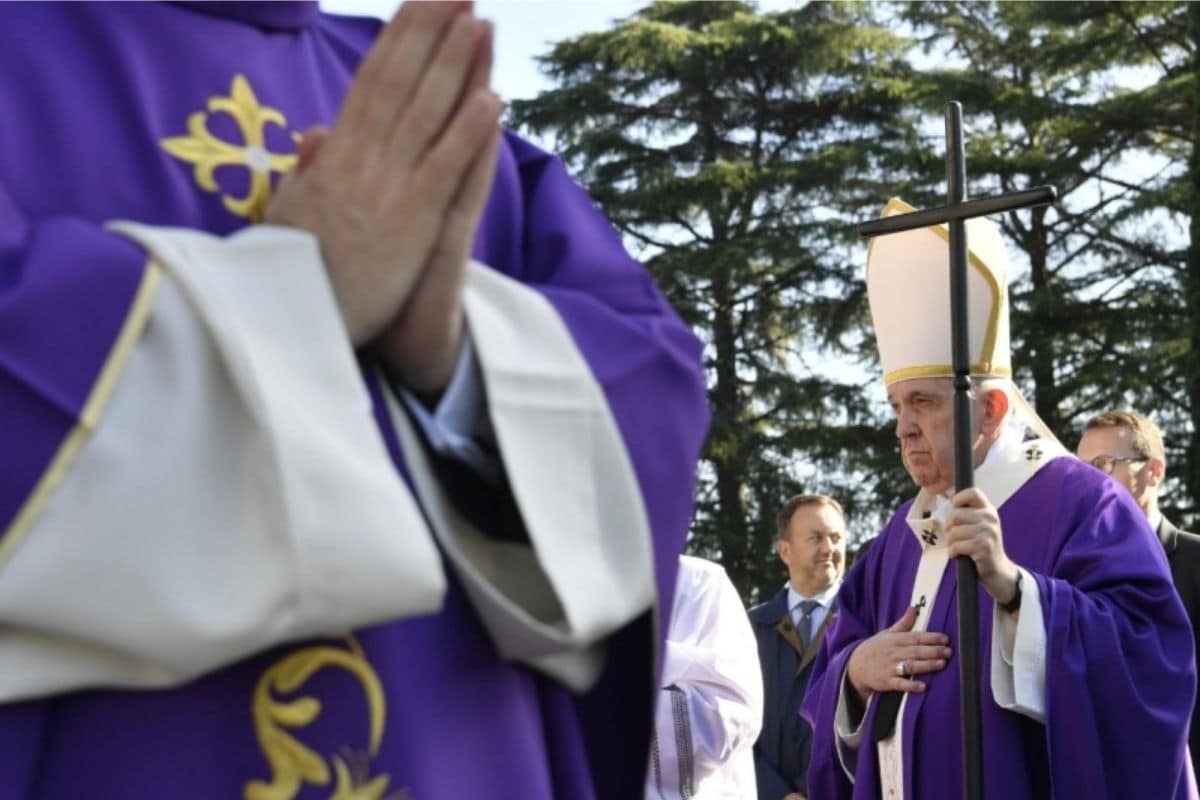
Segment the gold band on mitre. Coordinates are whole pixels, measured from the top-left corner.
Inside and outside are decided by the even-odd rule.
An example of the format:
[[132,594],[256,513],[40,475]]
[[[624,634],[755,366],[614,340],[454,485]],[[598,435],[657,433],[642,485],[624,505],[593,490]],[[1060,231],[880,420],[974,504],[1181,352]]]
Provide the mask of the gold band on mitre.
[[[950,378],[954,376],[953,366],[949,364],[903,368],[884,375],[885,385],[889,386],[900,381],[917,378],[934,377],[943,377]],[[994,366],[990,363],[977,363],[970,366],[970,373],[971,377],[1006,378],[1012,378],[1011,368]]]

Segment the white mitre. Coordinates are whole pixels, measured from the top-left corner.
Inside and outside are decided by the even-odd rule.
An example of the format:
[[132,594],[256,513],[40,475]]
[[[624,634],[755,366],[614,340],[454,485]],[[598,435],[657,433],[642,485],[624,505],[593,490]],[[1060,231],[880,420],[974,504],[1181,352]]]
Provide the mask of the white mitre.
[[[945,224],[872,238],[867,261],[867,283],[870,306],[886,386],[910,378],[933,377],[953,377],[951,343],[949,245],[949,231]],[[997,228],[984,217],[966,221],[968,248],[968,309],[971,376],[1011,378],[1007,284],[1007,261],[1003,242]],[[883,218],[916,210],[895,197],[883,208]]]
[[[929,377],[953,378],[950,304],[949,229],[943,224],[872,238],[867,256],[867,284],[870,308],[886,386],[905,380]],[[987,218],[974,218],[965,222],[968,246],[967,274],[970,375],[976,378],[1012,379],[1010,344],[1007,255],[998,227]],[[1014,411],[1038,436],[1055,441],[1055,437],[1011,382],[1007,390],[1015,405]],[[886,204],[882,217],[912,212],[916,209],[896,197]]]

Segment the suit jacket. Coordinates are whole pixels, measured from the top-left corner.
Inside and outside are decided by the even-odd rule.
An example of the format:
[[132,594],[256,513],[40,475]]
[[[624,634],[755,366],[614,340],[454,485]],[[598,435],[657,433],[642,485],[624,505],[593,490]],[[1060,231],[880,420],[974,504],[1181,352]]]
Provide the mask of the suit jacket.
[[819,650],[824,633],[836,615],[836,599],[807,647],[801,653],[799,637],[787,609],[787,588],[785,587],[768,601],[751,609],[749,615],[756,636],[764,686],[764,714],[762,730],[754,748],[756,778],[759,800],[778,800],[790,792],[807,793],[806,775],[810,758],[812,729],[799,713],[813,663]]
[[[1165,549],[1174,583],[1190,621],[1194,637],[1200,637],[1200,536],[1178,529],[1164,517],[1160,523],[1158,533]],[[1200,769],[1200,695],[1193,710],[1189,739],[1189,747],[1194,768]],[[1200,644],[1197,644],[1197,663],[1200,664]]]

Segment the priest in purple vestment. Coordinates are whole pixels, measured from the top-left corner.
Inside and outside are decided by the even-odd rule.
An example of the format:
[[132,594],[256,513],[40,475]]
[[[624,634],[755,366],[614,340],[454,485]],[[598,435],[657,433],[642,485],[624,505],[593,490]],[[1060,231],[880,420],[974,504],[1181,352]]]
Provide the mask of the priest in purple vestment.
[[[975,488],[954,493],[950,327],[946,295],[948,283],[948,231],[941,225],[874,240],[867,264],[868,292],[883,371],[905,468],[921,491],[902,506],[842,583],[838,618],[827,634],[802,709],[815,731],[809,786],[814,799],[960,798],[963,786],[959,694],[955,557],[972,557],[979,571],[984,796],[991,798],[1197,798],[1186,746],[1189,712],[1196,689],[1191,633],[1154,534],[1126,493],[1103,473],[1067,454],[1011,383],[1004,243],[994,225],[981,219],[968,221],[968,277]],[[884,216],[913,210],[895,199],[884,209]]]
[[501,105],[489,88],[492,30],[465,2],[406,4],[391,23],[322,14],[313,3],[0,4],[0,622],[0,796],[7,800],[196,798],[385,800],[633,798],[643,790],[661,638],[691,507],[695,465],[707,422],[700,346],[559,160],[497,126]]

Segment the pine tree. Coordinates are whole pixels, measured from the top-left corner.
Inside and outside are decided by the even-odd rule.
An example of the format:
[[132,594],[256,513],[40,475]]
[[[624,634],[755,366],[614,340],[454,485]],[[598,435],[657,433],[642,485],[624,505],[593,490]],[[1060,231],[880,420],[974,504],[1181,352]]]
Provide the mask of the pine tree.
[[978,101],[972,171],[1001,188],[1052,182],[1065,196],[1057,209],[1007,216],[1003,226],[1031,267],[1014,298],[1017,357],[1041,415],[1071,445],[1078,425],[1095,411],[1128,405],[1150,414],[1164,427],[1175,487],[1163,498],[1170,513],[1195,514],[1200,496],[1200,367],[1194,355],[1200,343],[1200,161],[1196,45],[1200,38],[1200,9],[1185,3],[959,3],[906,5],[904,16],[927,34],[927,46],[947,49],[963,66],[928,73],[935,91],[964,93]]
[[880,419],[874,364],[873,342],[866,333],[861,249],[853,239],[852,224],[875,214],[894,186],[879,184],[878,175],[905,175],[919,146],[905,112],[913,102],[902,40],[878,24],[869,5],[813,3],[787,12],[764,14],[741,2],[658,2],[607,30],[557,43],[541,63],[557,87],[511,109],[516,125],[550,139],[705,342],[713,424],[701,469],[701,491],[690,549],[719,559],[749,599],[775,589],[781,576],[773,551],[775,510],[791,492],[824,490],[844,501],[853,517],[873,528],[897,487],[906,485],[889,425]]

